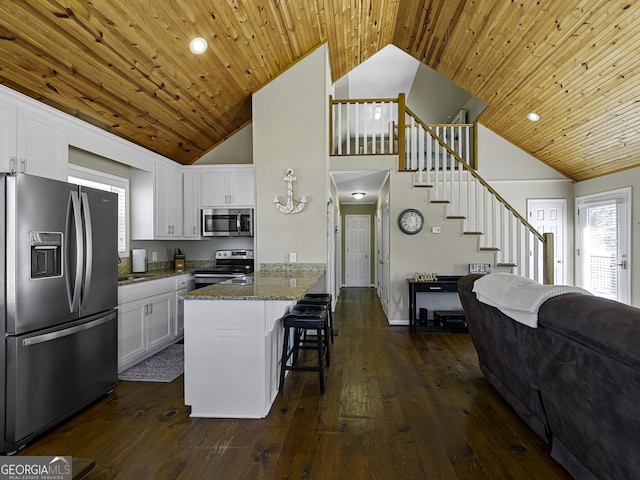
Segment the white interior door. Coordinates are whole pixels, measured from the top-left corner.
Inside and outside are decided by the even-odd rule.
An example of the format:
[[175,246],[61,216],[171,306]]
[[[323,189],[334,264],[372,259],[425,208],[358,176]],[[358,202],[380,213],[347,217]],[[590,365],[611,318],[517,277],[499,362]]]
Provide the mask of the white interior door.
[[[541,233],[553,233],[554,239],[554,284],[558,285],[562,285],[566,284],[566,203],[566,199],[537,199],[533,200],[528,200],[529,223]],[[540,252],[538,260],[539,271],[542,271],[543,260],[542,255],[542,250]],[[531,261],[536,261],[531,255]]]
[[576,252],[576,258],[578,285],[596,295],[626,303],[630,303],[630,258],[629,254],[631,223],[631,188],[627,188],[598,194],[576,198],[578,248]]
[[369,215],[346,215],[346,269],[346,283],[347,287],[361,287],[370,286],[371,282],[370,268],[371,218]]

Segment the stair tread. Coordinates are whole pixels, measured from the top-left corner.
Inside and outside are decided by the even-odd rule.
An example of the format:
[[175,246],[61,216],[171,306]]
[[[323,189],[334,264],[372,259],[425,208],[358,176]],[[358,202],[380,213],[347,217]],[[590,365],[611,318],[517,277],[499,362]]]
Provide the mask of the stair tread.
[[451,203],[447,200],[431,200],[430,203],[435,204],[448,204]]
[[414,184],[413,187],[416,188],[433,188],[433,185],[427,184]]
[[463,235],[483,235],[483,232],[475,231],[477,232],[471,231],[467,231],[463,232]]
[[448,216],[445,218],[450,219],[459,219],[463,220],[466,219],[466,216]]
[[478,250],[483,251],[488,251],[495,252],[500,251],[500,248],[496,247],[482,247]]
[[496,263],[495,267],[517,267],[517,264],[513,263]]

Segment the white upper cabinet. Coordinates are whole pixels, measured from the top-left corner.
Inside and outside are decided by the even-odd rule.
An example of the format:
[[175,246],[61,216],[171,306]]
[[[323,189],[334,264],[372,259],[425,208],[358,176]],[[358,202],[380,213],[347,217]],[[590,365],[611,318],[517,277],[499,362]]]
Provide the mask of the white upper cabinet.
[[183,236],[186,238],[199,238],[199,220],[200,216],[199,183],[199,176],[197,172],[193,171],[183,171],[183,213],[184,217],[183,222]]
[[202,172],[200,177],[202,204],[203,207],[212,206],[224,206],[228,205],[228,173],[222,172]]
[[15,106],[0,101],[0,170],[4,172],[15,171],[17,163],[17,110]]
[[42,111],[38,111],[33,107],[12,102],[2,97],[0,101],[0,170],[7,172],[19,172],[66,181],[67,177],[68,149],[68,138],[67,129],[59,119]]
[[253,168],[248,171],[243,171],[231,173],[229,177],[229,191],[231,204],[237,206],[255,206],[254,177]]
[[155,210],[156,224],[156,238],[171,238],[182,237],[183,231],[183,214],[182,173],[180,169],[158,164],[156,166],[155,197],[156,206]]
[[182,191],[182,172],[180,167],[174,167],[168,164],[157,163],[153,172],[132,168],[130,172],[130,181],[131,239],[136,240],[170,239],[181,238],[183,233]]
[[254,175],[252,166],[236,166],[231,169],[227,167],[223,168],[204,171],[200,173],[201,205],[205,207],[251,207],[255,205],[254,194]]

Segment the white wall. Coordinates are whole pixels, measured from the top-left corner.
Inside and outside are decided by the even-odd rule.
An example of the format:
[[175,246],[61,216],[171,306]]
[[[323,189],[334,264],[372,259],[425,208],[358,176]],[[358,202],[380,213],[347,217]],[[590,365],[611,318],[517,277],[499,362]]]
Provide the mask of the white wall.
[[410,91],[406,99],[407,106],[425,123],[449,123],[458,111],[468,102],[472,95],[457,86],[435,71],[423,64],[420,64]]
[[[478,124],[478,173],[509,203],[522,215],[526,218],[527,199],[558,198],[567,199],[568,210],[573,203],[573,182],[558,172],[507,141],[482,125]],[[568,224],[573,225],[573,213],[569,212]],[[567,232],[569,237],[573,236],[573,231]]]
[[[637,193],[640,189],[640,168],[635,168],[594,179],[576,183],[574,187],[575,197],[577,197],[604,192],[626,187],[632,187],[632,192],[631,223],[632,223],[630,260],[631,276],[631,304],[640,308],[640,244],[637,240],[640,236],[640,197]],[[571,204],[571,209],[575,211],[575,205]]]
[[[253,155],[256,190],[256,263],[282,263],[287,261],[289,253],[295,252],[299,263],[326,263],[327,256],[326,213],[329,189],[328,156],[328,107],[329,84],[327,46],[323,45],[297,63],[253,95],[252,111],[253,123]],[[294,198],[307,197],[307,204],[304,210],[298,214],[288,215],[278,212],[274,206],[274,197],[278,196],[282,202],[286,201],[286,185],[283,179],[288,168],[294,169],[297,180],[294,184]]]
[[251,123],[236,132],[231,136],[200,157],[193,165],[223,164],[251,164],[253,161],[253,148],[252,125]]

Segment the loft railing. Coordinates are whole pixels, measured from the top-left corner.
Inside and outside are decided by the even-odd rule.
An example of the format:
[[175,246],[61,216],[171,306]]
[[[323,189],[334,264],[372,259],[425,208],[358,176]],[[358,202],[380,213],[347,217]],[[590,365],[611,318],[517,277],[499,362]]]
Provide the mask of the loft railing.
[[397,139],[396,130],[398,114],[398,99],[337,100],[330,98],[330,123],[331,127],[330,146],[331,155],[337,156],[368,155],[397,155]]
[[541,234],[483,179],[475,170],[475,129],[473,124],[424,124],[405,104],[404,94],[397,99],[341,100],[330,99],[330,153],[335,156],[372,155],[398,155],[398,170],[414,172],[416,189],[422,187],[431,189],[431,204],[444,204],[447,219],[460,219],[463,223],[463,235],[478,237],[479,251],[495,252],[495,266],[510,268],[517,273],[547,284],[553,284],[553,234]]
[[[376,155],[399,155],[399,170],[407,170],[416,169],[418,145],[411,145],[419,137],[408,135],[415,128],[422,128],[423,124],[419,124],[412,119],[416,116],[409,114],[405,104],[405,95],[401,94],[398,98],[360,99],[335,100],[330,96],[330,155],[335,156]],[[429,124],[469,165],[475,165],[474,135],[474,124]]]

